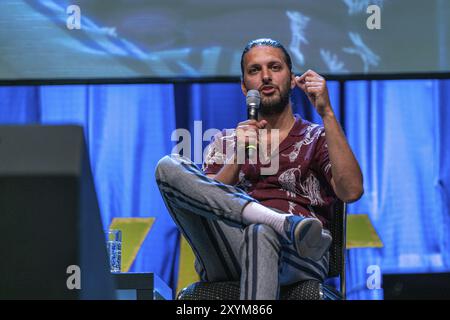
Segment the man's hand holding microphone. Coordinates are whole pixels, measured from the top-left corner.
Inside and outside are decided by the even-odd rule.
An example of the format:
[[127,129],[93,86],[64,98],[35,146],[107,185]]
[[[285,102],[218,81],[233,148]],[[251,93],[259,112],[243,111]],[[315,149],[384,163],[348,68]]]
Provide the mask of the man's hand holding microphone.
[[248,120],[239,123],[236,128],[237,144],[237,163],[242,165],[245,161],[245,159],[249,159],[252,163],[256,163],[256,159],[258,142],[259,130],[265,128],[267,124],[266,120],[258,121],[258,111],[260,103],[260,95],[258,90],[249,90],[246,97],[247,113]]

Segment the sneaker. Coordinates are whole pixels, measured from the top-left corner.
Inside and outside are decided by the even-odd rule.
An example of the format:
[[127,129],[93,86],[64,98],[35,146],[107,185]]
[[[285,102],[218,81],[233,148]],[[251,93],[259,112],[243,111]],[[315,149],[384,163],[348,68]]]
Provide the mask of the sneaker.
[[284,229],[287,237],[296,250],[300,257],[309,258],[315,261],[320,260],[330,247],[332,240],[331,235],[324,231],[323,233],[322,224],[318,219],[301,217],[294,215],[287,217],[284,225]]

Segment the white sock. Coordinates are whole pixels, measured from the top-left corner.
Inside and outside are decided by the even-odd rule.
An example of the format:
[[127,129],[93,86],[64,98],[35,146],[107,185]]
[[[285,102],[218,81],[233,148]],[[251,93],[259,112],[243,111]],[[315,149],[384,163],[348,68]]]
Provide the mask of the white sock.
[[251,202],[243,209],[242,215],[244,223],[249,224],[254,224],[258,223],[267,225],[273,228],[277,232],[281,235],[284,235],[283,229],[284,223],[287,216],[290,216],[290,214],[282,214],[268,208],[256,202]]

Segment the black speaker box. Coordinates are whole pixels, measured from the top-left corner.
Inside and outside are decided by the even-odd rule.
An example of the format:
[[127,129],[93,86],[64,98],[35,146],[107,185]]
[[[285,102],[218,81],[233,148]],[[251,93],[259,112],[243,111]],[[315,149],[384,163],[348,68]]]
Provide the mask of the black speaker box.
[[109,270],[103,228],[82,128],[78,126],[0,126],[0,299],[114,299],[114,286]]
[[425,300],[434,299],[445,300],[450,299],[450,273],[418,273],[413,274],[383,274],[383,280],[384,300],[401,300],[416,299]]

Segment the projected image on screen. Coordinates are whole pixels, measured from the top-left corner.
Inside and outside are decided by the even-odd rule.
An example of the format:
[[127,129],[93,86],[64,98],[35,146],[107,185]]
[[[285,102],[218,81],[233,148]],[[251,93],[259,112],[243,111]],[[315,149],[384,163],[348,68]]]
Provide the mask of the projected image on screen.
[[[247,42],[254,38],[270,37],[281,41],[291,53],[296,74],[311,69],[330,75],[424,73],[450,72],[449,27],[447,16],[450,9],[450,1],[436,0],[290,0],[266,1],[256,0],[236,1],[180,0],[176,1],[126,0],[1,0],[0,5],[0,39],[2,46],[0,53],[0,80],[43,79],[169,78],[240,77],[240,53]],[[367,10],[373,4],[379,11]]]

